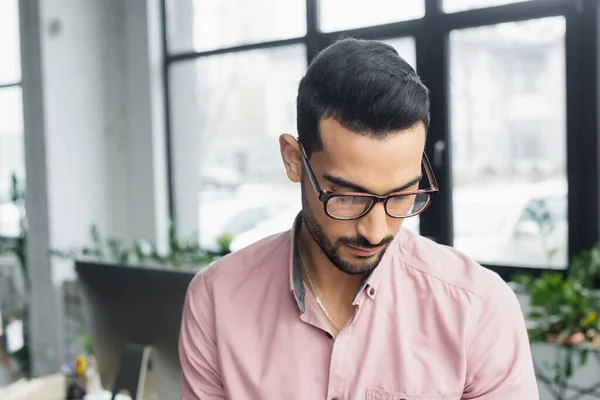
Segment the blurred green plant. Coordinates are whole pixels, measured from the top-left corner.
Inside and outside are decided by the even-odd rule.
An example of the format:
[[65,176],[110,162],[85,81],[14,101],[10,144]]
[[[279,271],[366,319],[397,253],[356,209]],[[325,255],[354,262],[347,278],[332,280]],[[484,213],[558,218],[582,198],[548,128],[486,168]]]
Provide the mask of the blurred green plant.
[[[598,269],[600,265],[600,244],[596,244],[593,249],[585,251],[574,257],[568,273],[544,271],[538,279],[528,275],[515,275],[514,280],[522,285],[530,297],[529,302],[530,310],[526,318],[533,324],[529,329],[529,338],[531,342],[538,342],[555,343],[572,355],[579,355],[579,367],[587,363],[588,356],[590,349],[600,349],[600,301],[593,288],[593,277],[598,274]],[[554,371],[554,381],[557,383],[572,376],[575,369],[572,357],[565,357],[562,362],[557,362],[550,366]]]
[[231,245],[234,239],[235,239],[235,235],[230,233],[224,233],[217,238],[217,243],[220,249],[222,254],[226,254],[231,252]]
[[[590,349],[600,349],[600,299],[594,291],[594,280],[600,273],[600,241],[593,247],[574,256],[567,271],[545,271],[538,277],[522,274],[515,275],[512,280],[518,283],[530,295],[529,302],[530,310],[526,318],[532,325],[528,330],[530,342],[554,343],[567,352],[567,357],[561,357],[562,361],[549,365],[554,372],[554,383],[565,382],[572,376],[576,367],[586,365]],[[536,202],[526,211],[528,218],[538,223],[541,238],[546,247],[548,263],[557,251],[547,246],[547,238],[555,228],[555,223],[543,202]],[[579,364],[573,362],[573,355],[579,355]]]
[[549,265],[550,263],[558,251],[558,248],[551,248],[548,242],[548,237],[556,230],[556,221],[549,208],[545,199],[535,199],[527,205],[524,211],[524,220],[533,222],[538,229],[538,238],[540,239]]
[[65,251],[61,250],[51,250],[52,255],[62,259],[79,260],[89,260],[119,263],[129,265],[158,265],[169,268],[179,268],[183,266],[199,268],[208,264],[228,253],[229,249],[221,248],[220,253],[213,253],[202,249],[197,240],[192,238],[186,239],[178,239],[175,234],[175,225],[171,221],[169,229],[169,239],[167,252],[160,252],[152,241],[143,237],[136,238],[131,246],[126,246],[123,240],[115,238],[103,239],[96,224],[91,226],[90,233],[91,244]]
[[83,350],[87,356],[94,355],[93,349],[92,340],[90,333],[87,331],[83,331],[79,334],[78,338],[81,346]]

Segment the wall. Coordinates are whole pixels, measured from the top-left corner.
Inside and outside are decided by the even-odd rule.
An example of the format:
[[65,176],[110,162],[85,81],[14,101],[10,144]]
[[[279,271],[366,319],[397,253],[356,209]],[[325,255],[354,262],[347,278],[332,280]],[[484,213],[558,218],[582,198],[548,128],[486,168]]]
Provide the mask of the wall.
[[[90,223],[96,223],[102,232],[113,232],[113,221],[106,217],[111,215],[111,180],[116,179],[110,168],[111,145],[124,134],[123,110],[125,105],[121,90],[124,80],[121,66],[123,62],[120,37],[124,28],[117,18],[117,1],[102,2],[92,1],[53,0],[42,2],[41,14],[42,60],[44,93],[46,153],[46,169],[50,228],[50,244],[56,248],[67,248],[73,245],[84,245],[88,240]],[[71,276],[73,272],[63,265],[53,269],[53,278],[56,283]]]

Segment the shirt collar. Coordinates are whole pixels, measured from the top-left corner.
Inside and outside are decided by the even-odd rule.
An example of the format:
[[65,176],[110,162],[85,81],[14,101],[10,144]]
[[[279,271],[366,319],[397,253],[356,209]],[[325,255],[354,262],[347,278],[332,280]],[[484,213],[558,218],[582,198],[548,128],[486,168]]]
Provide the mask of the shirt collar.
[[392,260],[399,252],[404,230],[401,228],[389,245],[377,268],[372,272],[362,285],[354,299],[353,304],[354,304],[361,290],[365,290],[366,294],[369,298],[374,299],[378,292],[380,285],[386,276],[387,274],[389,277],[389,270],[392,266]]
[[300,269],[296,262],[297,258],[296,256],[297,252],[297,237],[302,223],[302,219],[300,213],[296,216],[290,236],[290,258],[289,262],[290,268],[290,289],[294,294],[297,303],[299,308],[302,312],[306,312],[305,297],[305,292]]
[[[301,312],[306,312],[305,295],[305,290],[302,278],[300,267],[297,263],[297,240],[302,221],[300,212],[296,217],[291,231],[290,240],[290,258],[289,262],[290,270],[290,289],[294,294],[296,301]],[[402,230],[397,234],[388,248],[378,267],[367,277],[357,292],[353,300],[353,304],[356,304],[359,294],[364,290],[367,296],[372,299],[376,297],[380,284],[387,271],[392,263],[392,259],[399,248],[399,242],[401,242]]]

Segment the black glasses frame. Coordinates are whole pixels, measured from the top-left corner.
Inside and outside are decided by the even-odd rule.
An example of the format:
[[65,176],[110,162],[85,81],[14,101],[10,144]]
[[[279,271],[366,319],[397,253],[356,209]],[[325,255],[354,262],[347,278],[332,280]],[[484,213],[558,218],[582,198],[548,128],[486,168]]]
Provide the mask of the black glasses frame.
[[[358,219],[368,214],[377,203],[383,202],[385,211],[388,216],[392,218],[403,219],[418,215],[425,211],[439,192],[439,188],[429,160],[425,152],[423,154],[422,165],[430,184],[430,188],[402,192],[386,196],[381,196],[373,194],[356,194],[348,195],[329,192],[322,189],[311,166],[307,155],[301,143],[299,142],[303,163],[308,175],[310,181],[317,195],[319,200],[323,203],[325,214],[331,218],[338,220],[353,220]],[[367,198],[371,200],[370,205],[359,215],[347,218],[339,217],[330,214],[326,206],[330,200],[337,197],[347,197],[349,196]],[[411,195],[417,195],[420,194],[428,194],[427,203],[417,212],[401,217],[389,214],[387,205],[389,200],[397,197]]]

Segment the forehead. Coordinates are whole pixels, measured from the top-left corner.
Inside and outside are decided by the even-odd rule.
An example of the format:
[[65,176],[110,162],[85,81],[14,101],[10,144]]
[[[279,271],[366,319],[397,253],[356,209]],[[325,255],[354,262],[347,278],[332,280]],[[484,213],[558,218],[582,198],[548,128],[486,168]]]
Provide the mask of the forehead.
[[384,193],[413,179],[421,173],[421,164],[425,143],[426,134],[424,125],[419,123],[408,129],[394,133],[383,139],[372,138],[367,135],[359,135],[345,128],[332,118],[321,121],[320,130],[323,146],[323,151],[313,153],[312,159],[321,166],[321,172],[340,177],[370,189],[375,193],[379,192]]

